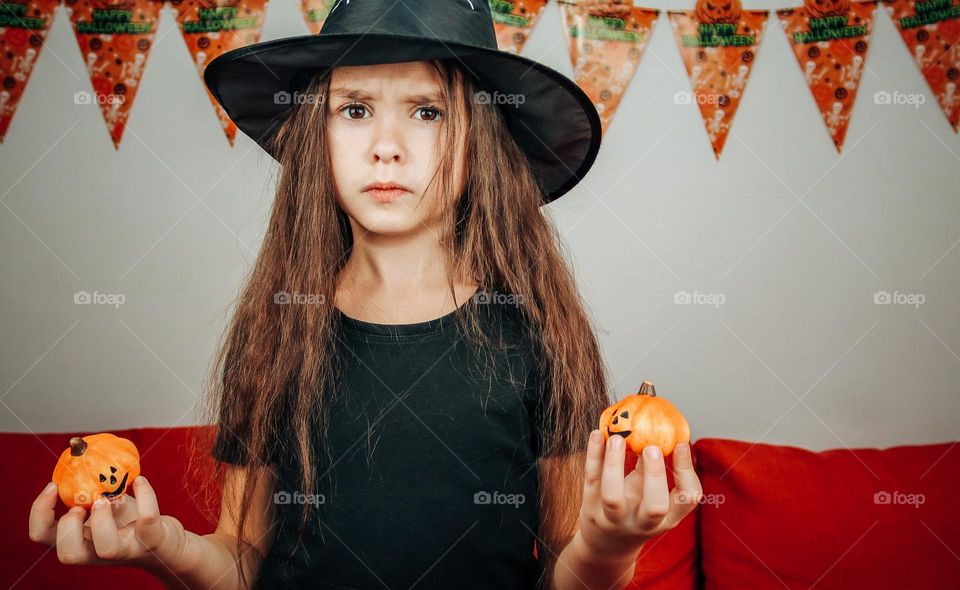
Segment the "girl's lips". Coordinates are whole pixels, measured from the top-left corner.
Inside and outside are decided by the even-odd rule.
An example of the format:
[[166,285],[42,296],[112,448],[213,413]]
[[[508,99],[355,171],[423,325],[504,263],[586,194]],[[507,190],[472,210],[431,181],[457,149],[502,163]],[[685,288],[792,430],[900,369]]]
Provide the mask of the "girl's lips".
[[398,200],[403,196],[409,192],[403,189],[395,188],[393,189],[371,189],[366,191],[375,201],[382,202],[393,202]]

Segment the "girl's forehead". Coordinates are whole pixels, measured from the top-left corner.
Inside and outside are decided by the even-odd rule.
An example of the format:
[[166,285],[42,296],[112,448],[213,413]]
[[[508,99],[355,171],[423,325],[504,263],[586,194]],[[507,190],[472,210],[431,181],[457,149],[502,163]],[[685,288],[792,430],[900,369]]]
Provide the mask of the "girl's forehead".
[[415,84],[432,87],[438,87],[442,80],[440,73],[433,66],[429,61],[416,61],[412,62],[348,66],[339,66],[333,69],[331,76],[331,87],[342,84],[357,88],[369,87],[380,85]]

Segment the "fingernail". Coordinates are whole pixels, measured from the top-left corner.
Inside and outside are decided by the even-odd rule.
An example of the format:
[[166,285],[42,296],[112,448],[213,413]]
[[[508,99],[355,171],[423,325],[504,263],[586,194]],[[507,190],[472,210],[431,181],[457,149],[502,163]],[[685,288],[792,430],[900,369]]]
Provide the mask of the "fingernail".
[[74,513],[80,513],[84,512],[85,509],[81,506],[75,506],[71,508],[69,512]]
[[676,448],[677,452],[682,454],[689,453],[690,448],[688,443],[684,442],[681,442],[676,445]]
[[652,446],[648,446],[644,449],[644,453],[648,459],[655,460],[659,459],[661,455],[661,452],[658,446],[654,445],[650,445]]
[[53,492],[56,488],[56,484],[55,483],[51,481],[51,482],[47,484],[43,491],[45,494],[49,494]]
[[620,450],[624,448],[625,442],[622,436],[612,436],[613,444],[613,449]]
[[601,437],[601,433],[599,429],[595,429],[590,432],[589,438],[589,444],[596,445],[600,441]]
[[102,497],[100,497],[96,499],[93,506],[98,508],[103,506],[108,503],[108,500]]

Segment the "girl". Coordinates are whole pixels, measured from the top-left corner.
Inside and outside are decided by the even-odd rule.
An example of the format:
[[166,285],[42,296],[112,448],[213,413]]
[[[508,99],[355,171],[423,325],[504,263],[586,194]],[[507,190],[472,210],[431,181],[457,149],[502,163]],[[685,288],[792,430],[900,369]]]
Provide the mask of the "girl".
[[[230,114],[280,162],[281,172],[267,234],[214,363],[205,410],[218,427],[200,446],[219,460],[215,483],[223,489],[217,530],[203,537],[185,530],[175,517],[160,514],[156,494],[143,476],[134,480],[134,498],[95,503],[90,516],[76,507],[54,523],[55,486],[39,495],[30,516],[31,539],[53,545],[63,563],[137,565],[174,587],[205,588],[442,588],[616,588],[630,582],[642,544],[675,525],[697,505],[701,490],[686,444],[678,446],[674,460],[676,488],[668,491],[664,461],[656,446],[646,449],[635,470],[624,476],[625,440],[614,435],[605,446],[595,425],[608,400],[608,380],[595,336],[560,251],[558,234],[538,208],[574,185],[591,164],[599,139],[597,114],[584,109],[590,132],[584,136],[564,113],[535,113],[549,104],[542,97],[522,111],[490,94],[490,80],[513,56],[482,72],[461,55],[406,60],[380,59],[367,51],[364,63],[331,64],[304,77],[271,134],[258,133],[238,110]],[[319,36],[335,35],[352,23],[370,23],[388,7],[351,17],[372,2],[336,5]],[[487,3],[442,1],[425,18],[449,18],[455,9],[482,12],[482,43],[489,46],[493,33]],[[223,86],[211,85],[228,110],[239,108]],[[207,70],[208,83],[229,71],[214,61]],[[545,127],[558,122],[571,125],[569,139]],[[549,147],[534,158],[536,138]],[[532,85],[546,67],[530,69]],[[561,88],[542,91],[557,99]],[[274,76],[287,85],[282,68]]]

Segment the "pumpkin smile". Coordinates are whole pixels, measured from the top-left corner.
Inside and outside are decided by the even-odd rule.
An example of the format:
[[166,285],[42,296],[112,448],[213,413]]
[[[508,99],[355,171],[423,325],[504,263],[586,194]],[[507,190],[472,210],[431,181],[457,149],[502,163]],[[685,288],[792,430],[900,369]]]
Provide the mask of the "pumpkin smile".
[[102,492],[102,496],[106,497],[111,498],[123,493],[128,479],[129,473],[126,473],[121,481],[119,485],[115,490],[107,492]]
[[632,430],[618,431],[611,431],[608,425],[607,429],[608,435],[618,435],[623,437],[626,438],[632,433]]

